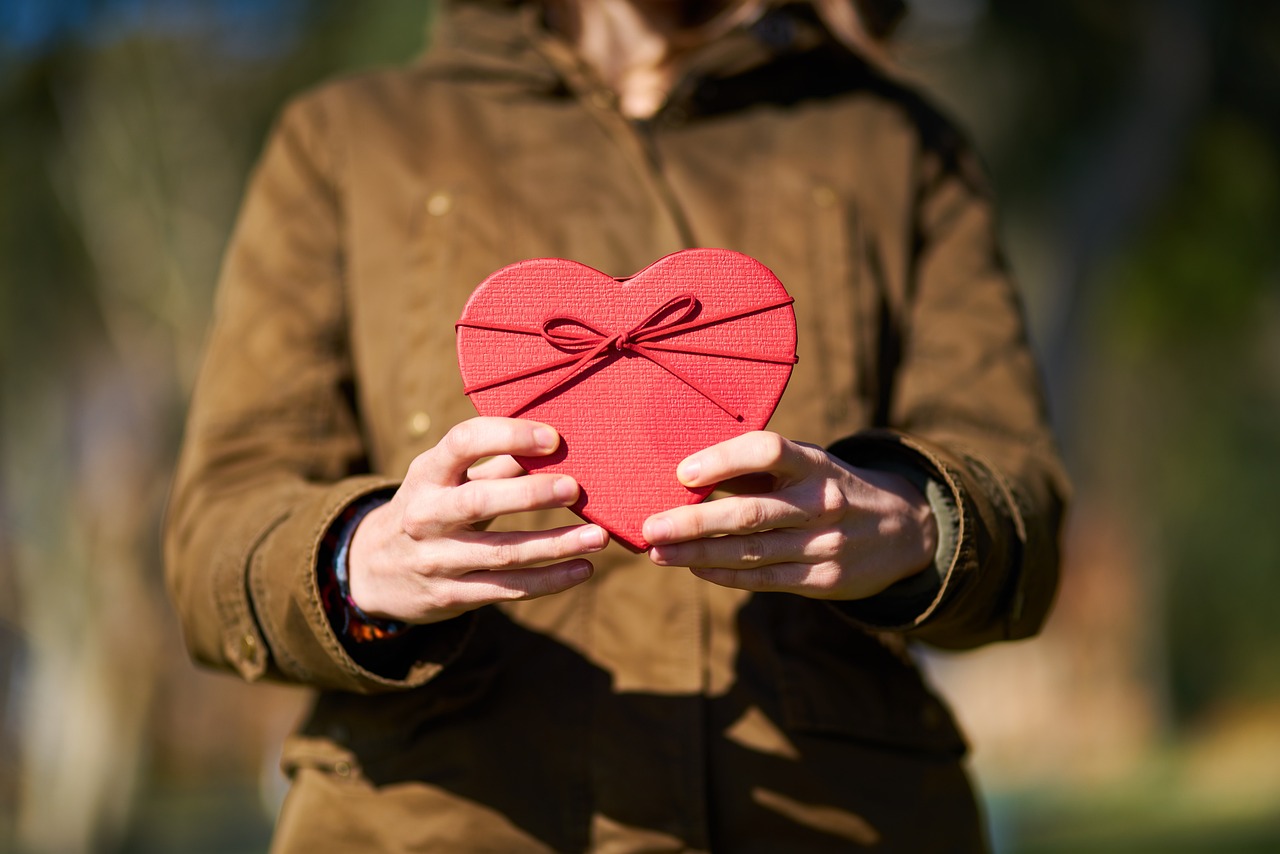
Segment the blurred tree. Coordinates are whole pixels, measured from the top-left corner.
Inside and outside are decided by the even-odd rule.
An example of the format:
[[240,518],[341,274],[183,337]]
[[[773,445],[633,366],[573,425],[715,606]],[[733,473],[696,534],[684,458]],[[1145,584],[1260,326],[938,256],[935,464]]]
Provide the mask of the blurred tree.
[[[135,794],[151,775],[184,765],[182,754],[216,753],[260,724],[253,706],[239,705],[221,680],[192,679],[162,596],[156,531],[190,382],[197,362],[219,257],[248,170],[271,118],[286,96],[326,75],[376,61],[403,61],[421,48],[426,10],[422,1],[363,4],[194,0],[164,3],[86,2],[4,4],[0,9],[0,116],[0,187],[0,431],[0,566],[17,599],[4,614],[19,632],[0,635],[16,665],[6,723],[20,762],[18,838],[23,850],[60,852],[111,848],[123,838]],[[182,720],[156,712],[176,699],[206,711]],[[179,733],[158,732],[155,722],[172,724]],[[247,757],[251,778],[262,757]],[[199,721],[217,730],[192,732]],[[9,771],[4,789],[19,785]]]
[[1280,137],[1226,108],[1202,123],[1177,185],[1142,234],[1103,275],[1111,290],[1105,327],[1110,357],[1141,432],[1122,441],[1157,513],[1155,527],[1168,580],[1165,615],[1176,709],[1190,715],[1217,701],[1280,695],[1280,634],[1272,609],[1280,590],[1280,535],[1271,519],[1275,504],[1272,478],[1280,466],[1280,259]]
[[1168,686],[1170,722],[1189,720],[1215,701],[1280,694],[1280,626],[1270,615],[1270,602],[1280,595],[1280,538],[1265,511],[1272,473],[1280,468],[1280,286],[1280,10],[1276,5],[1202,0],[1076,0],[1047,4],[921,0],[916,11],[970,7],[972,31],[961,45],[924,46],[922,68],[973,123],[1001,193],[1013,250],[1030,288],[1031,308],[1082,503],[1125,517],[1140,547],[1149,613],[1132,615],[1156,627],[1146,655]]

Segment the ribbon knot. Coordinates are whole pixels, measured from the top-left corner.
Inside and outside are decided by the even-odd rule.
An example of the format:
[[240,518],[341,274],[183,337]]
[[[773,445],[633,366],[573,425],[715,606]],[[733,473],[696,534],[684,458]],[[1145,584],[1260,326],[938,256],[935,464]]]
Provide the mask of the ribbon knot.
[[741,421],[742,416],[702,384],[682,372],[660,353],[673,352],[785,364],[795,364],[796,356],[780,357],[665,344],[658,340],[792,304],[791,298],[711,318],[696,319],[701,310],[701,302],[691,294],[681,294],[670,299],[641,321],[620,332],[604,332],[573,316],[554,316],[546,319],[536,331],[514,326],[460,321],[457,326],[528,335],[539,335],[553,348],[572,355],[464,389],[464,393],[470,394],[561,368],[565,370],[507,414],[514,417],[580,375],[595,363],[611,358],[611,354],[633,354],[647,359],[682,381],[735,419]]
[[[579,352],[597,347],[603,343],[605,349],[612,347],[620,351],[629,350],[635,351],[638,345],[669,333],[681,324],[695,317],[701,309],[700,303],[693,295],[683,294],[669,300],[643,320],[624,331],[610,335],[591,326],[581,319],[571,316],[553,316],[542,323],[542,337],[554,347],[566,352]],[[568,332],[565,327],[576,327],[583,332]]]

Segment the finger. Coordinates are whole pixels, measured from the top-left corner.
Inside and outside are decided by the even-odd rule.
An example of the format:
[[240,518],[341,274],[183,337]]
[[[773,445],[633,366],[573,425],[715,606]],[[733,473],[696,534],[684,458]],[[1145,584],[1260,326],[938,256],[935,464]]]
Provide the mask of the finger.
[[802,594],[810,598],[827,599],[846,598],[840,593],[842,574],[837,565],[828,562],[823,564],[800,563],[783,563],[752,569],[735,569],[723,567],[694,567],[689,570],[695,576],[724,587],[756,592],[786,592]]
[[[544,473],[524,477],[473,481],[452,488],[419,492],[411,502],[405,531],[413,537],[437,531],[469,525],[512,513],[568,506],[578,499],[579,493],[577,481],[566,475]],[[419,522],[411,527],[409,519]]]
[[588,560],[576,559],[544,566],[507,570],[477,570],[455,579],[448,580],[442,592],[454,609],[463,610],[499,602],[538,598],[567,590],[590,578],[595,569]]
[[512,478],[522,476],[527,472],[509,455],[501,455],[484,460],[470,467],[466,473],[467,481]]
[[655,545],[729,534],[744,534],[779,528],[799,527],[810,519],[810,511],[781,494],[727,497],[701,504],[676,508],[653,515],[644,521],[643,534],[648,542]]
[[700,539],[687,542],[653,546],[648,554],[654,563],[665,566],[704,567],[721,567],[735,569],[745,569],[784,563],[815,563],[832,559],[839,553],[841,537],[837,532],[816,533],[806,529],[778,529],[757,533]]
[[600,551],[608,544],[608,534],[598,525],[576,525],[542,531],[524,532],[474,532],[461,542],[462,547],[454,553],[454,566],[464,571],[459,576],[473,570],[503,570],[516,569],[550,561],[560,561]]
[[677,467],[677,477],[686,486],[693,487],[714,484],[746,475],[768,473],[787,478],[793,478],[811,471],[816,462],[812,450],[768,431],[755,431],[735,437],[702,450],[684,459]]
[[420,478],[437,485],[455,485],[461,483],[467,469],[483,457],[516,454],[534,456],[547,455],[559,446],[559,435],[548,425],[528,420],[494,417],[478,417],[461,422],[450,429],[436,446],[417,457],[410,466],[410,478]]

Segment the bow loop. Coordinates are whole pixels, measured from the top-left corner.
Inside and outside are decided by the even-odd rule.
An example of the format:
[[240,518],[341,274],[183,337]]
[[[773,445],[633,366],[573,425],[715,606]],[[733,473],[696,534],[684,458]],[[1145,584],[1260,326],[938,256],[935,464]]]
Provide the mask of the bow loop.
[[607,339],[606,335],[580,319],[570,316],[557,316],[549,318],[542,324],[541,335],[550,345],[564,352],[582,352],[591,350]]
[[701,310],[701,302],[691,294],[681,294],[670,299],[647,317],[622,335],[622,339],[631,342],[642,342],[655,339],[671,332],[686,322],[693,319]]

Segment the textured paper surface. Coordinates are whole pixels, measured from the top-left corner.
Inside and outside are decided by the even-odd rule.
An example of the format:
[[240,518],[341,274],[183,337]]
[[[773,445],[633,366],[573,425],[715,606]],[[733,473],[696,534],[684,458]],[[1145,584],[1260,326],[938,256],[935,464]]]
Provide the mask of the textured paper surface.
[[[703,500],[712,488],[686,489],[675,477],[676,464],[693,452],[767,424],[786,386],[793,365],[665,351],[660,355],[742,417],[738,420],[662,367],[632,352],[611,350],[606,357],[516,415],[554,425],[563,441],[551,457],[517,457],[527,471],[551,471],[572,475],[582,487],[574,512],[602,526],[634,550],[648,548],[641,534],[642,521],[655,512]],[[711,318],[787,299],[785,288],[765,266],[743,254],[717,249],[693,249],[669,255],[629,278],[618,280],[577,262],[559,259],[530,259],[499,270],[478,286],[464,309],[457,335],[459,363],[465,387],[472,388],[570,355],[538,335],[466,327],[467,322],[540,330],[549,317],[573,317],[610,336],[632,328],[677,295],[692,295],[700,303],[698,318]],[[656,341],[666,345],[790,358],[797,352],[794,311],[787,305]],[[550,371],[469,394],[479,414],[506,416],[562,373]]]

